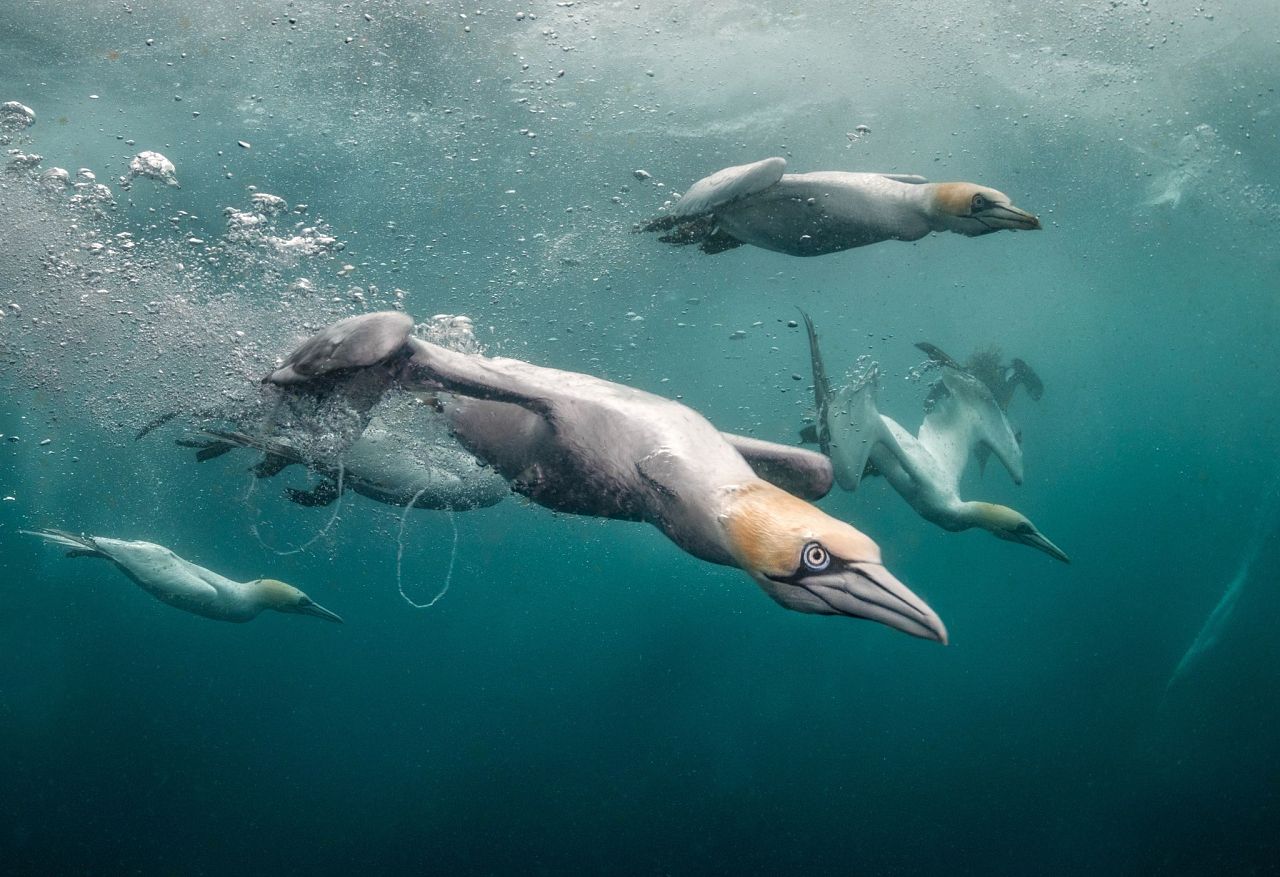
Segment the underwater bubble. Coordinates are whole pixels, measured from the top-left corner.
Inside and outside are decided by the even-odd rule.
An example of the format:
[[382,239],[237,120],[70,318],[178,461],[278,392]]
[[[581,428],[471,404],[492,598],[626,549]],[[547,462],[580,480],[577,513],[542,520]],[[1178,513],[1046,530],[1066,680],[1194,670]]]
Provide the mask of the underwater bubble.
[[36,116],[32,109],[16,101],[8,101],[0,105],[0,132],[16,132],[24,130],[35,124]]
[[123,188],[128,188],[134,178],[141,177],[156,180],[162,182],[171,187],[181,188],[176,176],[176,169],[172,162],[165,156],[155,151],[142,151],[133,157],[130,162],[128,175],[121,177],[120,183]]
[[7,164],[8,169],[15,172],[33,169],[43,160],[43,156],[33,153],[28,154],[16,149],[11,149],[7,152],[9,157]]
[[103,184],[94,182],[95,176],[84,168],[77,175],[78,181],[73,184],[74,194],[70,202],[73,206],[87,210],[95,214],[100,214],[103,209],[114,205],[114,196],[109,187]]
[[421,339],[440,346],[466,353],[482,353],[486,350],[476,337],[473,321],[465,315],[438,314],[415,326],[414,334]]
[[[275,221],[288,210],[287,202],[281,197],[266,193],[254,193],[251,197],[251,209],[225,208],[227,228],[224,238],[228,243],[255,249],[275,258],[277,262],[294,263],[299,259],[342,250],[345,246],[323,226],[303,226],[299,222],[293,229],[279,230]],[[353,266],[345,271],[355,270]]]
[[287,211],[288,207],[284,198],[267,193],[256,193],[251,196],[251,202],[255,210],[263,215],[273,215]]
[[58,167],[51,167],[41,173],[38,180],[41,186],[54,190],[60,190],[70,185],[71,178],[69,173],[66,169]]

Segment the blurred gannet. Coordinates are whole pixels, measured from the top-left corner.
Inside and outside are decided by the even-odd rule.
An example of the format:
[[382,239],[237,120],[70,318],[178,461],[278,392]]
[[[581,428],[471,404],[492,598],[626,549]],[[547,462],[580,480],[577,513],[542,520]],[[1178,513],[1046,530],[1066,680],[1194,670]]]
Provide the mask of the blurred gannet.
[[951,532],[978,526],[1003,539],[1034,547],[1066,563],[1070,558],[1042,534],[1023,514],[1000,504],[962,500],[958,495],[959,483],[969,456],[975,447],[986,446],[1001,460],[1017,485],[1022,483],[1022,454],[1009,423],[989,391],[979,380],[964,372],[947,368],[941,379],[948,393],[935,402],[914,437],[890,417],[878,413],[875,399],[877,374],[873,370],[865,379],[833,391],[826,374],[812,320],[803,313],[808,333],[817,409],[819,444],[832,460],[836,480],[845,490],[855,490],[870,464],[922,517]]
[[785,174],[786,160],[776,157],[749,164],[726,168],[695,183],[665,214],[640,226],[643,231],[670,231],[659,240],[678,245],[698,243],[704,253],[713,254],[745,244],[796,256],[816,256],[889,240],[915,241],[934,231],[949,231],[974,237],[1005,229],[1041,229],[1038,218],[1012,205],[1010,198],[997,190],[966,182],[931,183],[921,176],[877,173],[824,172]]
[[[1033,400],[1038,402],[1043,396],[1043,383],[1033,369],[1023,359],[1015,358],[1007,365],[1003,364],[998,350],[976,351],[963,366],[936,346],[927,342],[917,342],[915,346],[927,354],[932,362],[972,375],[985,385],[1002,411],[1007,412],[1017,387],[1022,386]],[[935,382],[925,400],[925,411],[930,410],[937,399],[946,393],[946,388]],[[985,467],[991,453],[989,447],[980,444],[974,449],[980,473],[985,473]],[[1022,436],[1020,431],[1015,431],[1015,437],[1021,447]]]
[[1043,396],[1044,387],[1040,378],[1024,360],[1015,357],[1008,365],[1002,364],[999,351],[989,350],[975,352],[963,366],[936,346],[927,342],[917,342],[915,346],[922,351],[935,363],[972,375],[985,385],[1002,411],[1006,412],[1018,387],[1022,386],[1034,401],[1039,401]]
[[355,442],[338,457],[320,459],[307,454],[287,441],[230,430],[205,430],[211,441],[181,443],[198,449],[196,459],[201,462],[215,458],[235,447],[252,448],[263,452],[264,456],[251,470],[259,479],[273,476],[292,464],[301,464],[327,478],[309,492],[286,488],[286,493],[291,502],[306,506],[330,505],[346,487],[368,498],[390,505],[432,509],[465,510],[493,506],[510,493],[506,481],[460,448],[432,445],[426,458],[402,447],[404,437],[375,415]]
[[1253,533],[1246,547],[1242,561],[1235,576],[1229,583],[1190,645],[1176,666],[1166,684],[1166,694],[1207,653],[1217,645],[1251,576],[1255,564],[1268,542],[1275,542],[1280,535],[1277,525],[1277,517],[1280,513],[1280,473],[1273,478],[1255,517]]
[[273,579],[259,579],[247,582],[236,582],[182,559],[163,546],[143,541],[126,541],[100,537],[78,536],[52,528],[23,532],[69,548],[68,557],[101,557],[112,561],[122,572],[143,589],[162,602],[194,614],[217,620],[236,622],[248,622],[264,610],[309,615],[337,622],[343,621],[338,615],[322,607],[297,588]]
[[744,570],[780,605],[803,612],[868,618],[919,637],[946,642],[946,630],[936,613],[884,568],[879,548],[869,537],[758,475],[749,461],[755,461],[763,475],[808,496],[822,496],[830,487],[830,463],[814,452],[724,435],[691,408],[650,393],[583,374],[446,349],[412,336],[413,320],[403,313],[383,312],[344,319],[307,340],[263,380],[293,393],[341,393],[343,380],[359,381],[366,389],[373,375],[388,389],[393,383],[417,393],[451,394],[440,404],[461,444],[508,479],[514,489],[543,506],[561,512],[651,523],[690,555]]

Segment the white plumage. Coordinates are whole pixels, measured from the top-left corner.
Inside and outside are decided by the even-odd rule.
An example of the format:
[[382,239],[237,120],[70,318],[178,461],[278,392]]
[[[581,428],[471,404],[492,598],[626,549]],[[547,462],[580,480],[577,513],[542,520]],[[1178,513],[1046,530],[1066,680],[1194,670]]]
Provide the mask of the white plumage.
[[1013,430],[989,389],[971,374],[945,367],[941,380],[946,390],[926,415],[916,436],[877,409],[875,398],[878,383],[874,369],[859,383],[835,389],[829,385],[812,321],[806,316],[815,386],[819,443],[832,459],[836,481],[847,490],[856,489],[870,464],[923,518],[951,532],[980,526],[1000,538],[1034,547],[1065,563],[1070,558],[1020,513],[1000,504],[962,500],[959,494],[960,481],[970,458],[978,447],[986,447],[998,457],[1018,485],[1023,479],[1022,452]]
[[191,613],[218,620],[237,622],[247,622],[265,610],[304,614],[340,622],[340,617],[317,604],[299,589],[273,579],[259,579],[247,582],[237,582],[183,559],[164,546],[144,541],[127,541],[102,537],[78,536],[60,530],[43,529],[21,531],[71,549],[67,556],[107,558],[141,588],[162,602]]

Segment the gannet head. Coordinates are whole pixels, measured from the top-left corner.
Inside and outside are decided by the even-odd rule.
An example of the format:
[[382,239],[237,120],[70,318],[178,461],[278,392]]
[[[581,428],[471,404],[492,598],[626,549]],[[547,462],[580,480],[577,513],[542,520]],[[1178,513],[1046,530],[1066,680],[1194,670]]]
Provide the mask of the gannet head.
[[308,615],[339,623],[343,621],[341,617],[316,603],[302,591],[286,583],[272,579],[259,579],[250,584],[257,585],[257,591],[264,606],[275,611]]
[[916,636],[947,644],[947,633],[943,622],[930,607],[883,567],[877,543],[853,527],[829,516],[812,505],[768,483],[757,480],[734,490],[720,518],[734,562],[751,576],[777,603],[799,612],[867,618]]
[[1018,230],[1037,230],[1042,227],[1037,217],[1014,206],[1008,196],[994,189],[967,182],[936,183],[934,190],[932,215],[942,229],[970,236],[977,236],[1005,229]]
[[972,518],[975,524],[988,530],[999,538],[1020,543],[1036,548],[1065,563],[1071,562],[1069,556],[1043,535],[1030,520],[1012,508],[992,503],[975,502],[969,504],[973,509]]

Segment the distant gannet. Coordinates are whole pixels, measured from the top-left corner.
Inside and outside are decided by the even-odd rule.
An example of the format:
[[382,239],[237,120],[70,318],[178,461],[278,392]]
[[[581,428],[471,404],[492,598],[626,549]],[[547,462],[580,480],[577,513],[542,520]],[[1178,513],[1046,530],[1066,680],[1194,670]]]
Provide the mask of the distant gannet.
[[936,613],[884,568],[879,548],[870,538],[758,475],[749,461],[755,461],[763,475],[808,496],[822,496],[830,487],[830,464],[814,452],[724,435],[691,408],[650,393],[583,374],[445,349],[412,336],[413,320],[403,313],[385,312],[352,317],[328,327],[304,343],[263,380],[292,392],[329,394],[343,391],[342,382],[351,379],[367,390],[376,380],[420,393],[453,395],[441,405],[462,445],[510,480],[513,488],[543,506],[561,512],[651,523],[689,554],[710,562],[742,568],[780,605],[802,612],[869,618],[918,637],[946,642],[946,630]]
[[163,546],[143,541],[126,541],[100,537],[78,536],[52,528],[23,532],[69,548],[69,557],[101,557],[112,561],[122,572],[143,589],[162,602],[194,614],[217,620],[236,622],[248,622],[264,610],[309,615],[336,622],[343,621],[338,615],[322,607],[297,588],[273,579],[259,579],[247,582],[236,582],[182,559]]
[[[968,373],[982,382],[991,393],[1001,411],[1007,412],[1017,387],[1022,386],[1030,397],[1037,402],[1042,398],[1044,389],[1042,381],[1032,368],[1020,358],[1014,358],[1008,365],[1002,364],[999,352],[994,350],[976,351],[963,366],[936,346],[927,342],[917,342],[916,347],[926,353],[930,360],[942,366]],[[985,467],[991,453],[989,447],[980,444],[974,449],[980,473],[985,473]],[[934,383],[925,401],[925,411],[930,410],[934,402],[948,391],[939,383]],[[1014,434],[1020,446],[1023,442],[1019,430]]]
[[[1241,595],[1250,579],[1256,562],[1268,543],[1275,544],[1280,537],[1277,518],[1280,513],[1280,474],[1273,478],[1255,517],[1253,531],[1236,574],[1228,584],[1191,644],[1183,655],[1166,683],[1166,693],[1218,643],[1226,629]],[[1268,573],[1260,576],[1272,582],[1274,576]]]
[[785,174],[786,160],[775,156],[755,163],[726,168],[695,183],[665,214],[640,226],[642,231],[669,231],[660,241],[680,245],[698,243],[704,253],[713,254],[745,244],[796,256],[816,256],[889,240],[915,241],[934,231],[949,231],[973,237],[1005,229],[1040,230],[1039,218],[1012,205],[1009,197],[994,189],[967,182],[932,183],[916,175],[837,172]]
[[1021,385],[1035,402],[1042,398],[1044,389],[1042,381],[1032,368],[1020,358],[1014,358],[1008,365],[1002,364],[999,352],[994,350],[976,351],[963,366],[936,346],[928,342],[917,342],[915,346],[926,354],[931,361],[972,375],[982,382],[990,391],[1001,410],[1006,412],[1017,388]]
[[937,400],[914,437],[875,406],[876,375],[873,371],[865,380],[833,391],[827,378],[812,320],[804,313],[809,341],[817,407],[819,445],[832,459],[836,481],[846,490],[855,490],[870,464],[921,516],[949,532],[978,526],[1001,538],[1034,547],[1066,563],[1070,558],[1047,538],[1021,513],[1000,504],[960,500],[958,489],[967,460],[976,447],[987,446],[1007,468],[1016,484],[1022,483],[1022,454],[1010,425],[986,386],[969,374],[948,367],[941,377],[948,394]]

